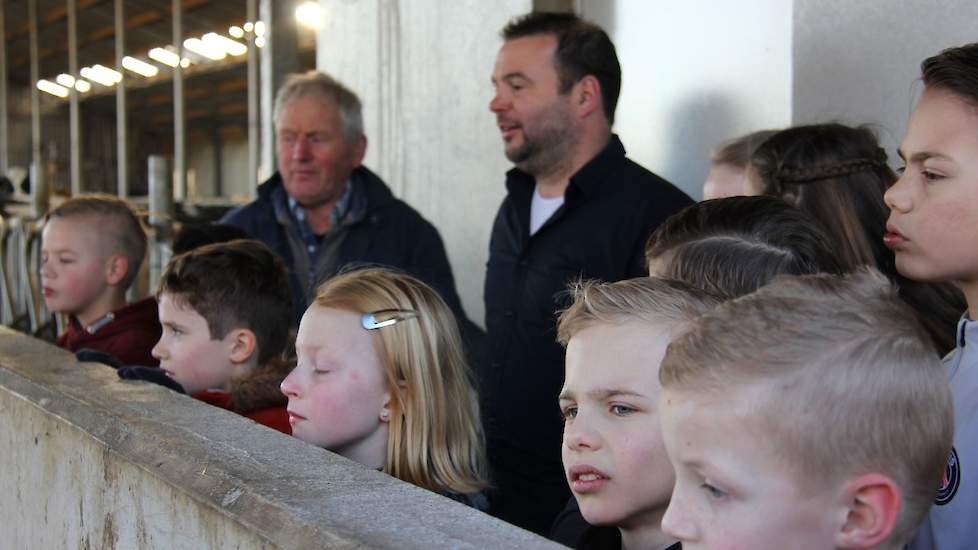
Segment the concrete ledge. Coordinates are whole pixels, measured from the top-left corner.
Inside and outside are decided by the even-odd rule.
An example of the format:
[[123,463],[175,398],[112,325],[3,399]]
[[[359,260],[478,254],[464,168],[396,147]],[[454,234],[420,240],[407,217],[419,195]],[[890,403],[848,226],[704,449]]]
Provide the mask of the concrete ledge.
[[294,439],[240,417],[154,385],[118,380],[113,369],[93,363],[77,363],[71,354],[38,340],[0,327],[0,518],[0,547],[11,548],[556,548],[560,546],[459,504]]

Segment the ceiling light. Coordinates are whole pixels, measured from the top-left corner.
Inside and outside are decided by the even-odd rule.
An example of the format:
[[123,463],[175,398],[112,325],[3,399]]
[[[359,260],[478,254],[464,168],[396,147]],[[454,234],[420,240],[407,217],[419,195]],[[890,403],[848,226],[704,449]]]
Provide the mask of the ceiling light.
[[228,28],[228,34],[235,38],[242,38],[246,32],[240,27],[235,25]]
[[246,32],[252,32],[254,28],[254,27],[253,23],[249,21],[250,22],[246,22],[243,26],[243,30]]
[[62,98],[68,97],[69,93],[68,89],[60,85],[50,81],[42,79],[38,81],[36,85],[38,89],[52,95]]
[[180,57],[175,53],[167,49],[157,47],[152,49],[148,53],[148,57],[153,60],[171,67],[176,67],[180,61]]
[[182,68],[188,68],[191,64],[191,60],[188,58],[183,58],[180,62],[181,69]]
[[83,67],[80,72],[82,77],[108,87],[112,86],[121,81],[122,75],[116,71],[97,64],[91,67]]
[[56,82],[60,85],[64,87],[69,88],[73,86],[75,82],[75,78],[71,75],[65,73],[61,73],[56,78]]
[[200,39],[196,38],[191,38],[184,41],[184,47],[189,50],[208,59],[217,60],[221,60],[226,57],[226,53],[224,49],[211,43],[206,43]]
[[261,36],[255,38],[255,44],[258,48],[262,48],[265,46],[266,42],[265,38]]
[[319,3],[311,0],[299,4],[295,9],[295,18],[299,24],[311,29],[318,30],[321,25],[321,11]]
[[78,92],[85,93],[89,92],[91,89],[91,85],[87,80],[77,79],[74,84],[74,87]]
[[256,35],[260,37],[264,36],[266,29],[264,21],[257,21],[254,26],[254,31]]
[[216,33],[207,33],[202,37],[202,41],[206,44],[215,48],[220,49],[233,56],[239,56],[247,53],[247,46],[241,43]]
[[143,61],[130,56],[124,56],[122,59],[122,66],[126,69],[145,77],[152,77],[157,75],[159,71],[158,68]]

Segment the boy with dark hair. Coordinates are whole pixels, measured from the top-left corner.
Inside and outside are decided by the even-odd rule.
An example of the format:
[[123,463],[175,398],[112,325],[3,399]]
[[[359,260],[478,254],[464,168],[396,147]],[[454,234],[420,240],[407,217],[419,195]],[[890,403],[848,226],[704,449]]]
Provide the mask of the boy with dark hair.
[[132,208],[125,200],[107,195],[88,195],[69,199],[47,215],[42,235],[40,275],[45,303],[49,311],[69,315],[69,321],[65,331],[58,338],[58,345],[73,352],[85,348],[107,353],[126,363],[149,365],[156,364],[149,351],[161,334],[154,299],[149,298],[126,304],[126,292],[136,279],[146,251],[147,239],[142,227]]
[[680,540],[684,547],[899,549],[908,542],[929,508],[952,440],[954,428],[951,395],[927,335],[884,275],[868,270],[845,278],[819,275],[779,279],[752,294],[724,304],[693,322],[690,330],[669,344],[659,375],[663,387],[661,417],[665,447],[676,474],[676,483],[661,525],[666,533]]
[[954,447],[947,459],[944,476],[931,511],[909,547],[916,550],[972,548],[978,538],[978,415],[978,323],[973,318],[978,310],[978,196],[978,42],[946,50],[922,63],[921,69],[925,90],[911,117],[899,153],[905,164],[899,179],[887,190],[884,199],[890,210],[884,241],[895,253],[896,268],[903,276],[919,281],[949,281],[963,292],[968,308],[957,327],[955,349],[943,359],[955,402],[956,426]]
[[[207,245],[174,257],[167,266],[161,278],[157,295],[163,335],[151,352],[160,362],[160,369],[186,393],[205,402],[230,410],[285,433],[291,433],[285,406],[287,400],[278,387],[291,368],[282,356],[288,342],[289,321],[291,317],[290,291],[284,265],[266,245],[254,240],[235,240],[230,242]],[[129,369],[120,369],[120,377],[155,379],[151,372]]]
[[843,269],[832,248],[828,235],[816,219],[778,198],[765,196],[740,196],[704,201],[691,206],[666,220],[650,237],[645,250],[650,275],[677,279],[729,298],[750,293],[778,276],[824,273],[842,274]]

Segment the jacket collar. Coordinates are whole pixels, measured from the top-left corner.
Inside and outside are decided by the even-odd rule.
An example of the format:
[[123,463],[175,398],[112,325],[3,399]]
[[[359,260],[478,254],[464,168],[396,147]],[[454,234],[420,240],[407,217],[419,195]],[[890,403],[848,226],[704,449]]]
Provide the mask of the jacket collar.
[[[585,197],[589,197],[599,192],[608,174],[615,170],[625,156],[625,148],[616,134],[612,134],[607,144],[602,151],[587,163],[571,177],[568,189],[577,188]],[[515,167],[507,172],[507,190],[511,193],[516,193],[530,195],[535,185],[535,177]]]

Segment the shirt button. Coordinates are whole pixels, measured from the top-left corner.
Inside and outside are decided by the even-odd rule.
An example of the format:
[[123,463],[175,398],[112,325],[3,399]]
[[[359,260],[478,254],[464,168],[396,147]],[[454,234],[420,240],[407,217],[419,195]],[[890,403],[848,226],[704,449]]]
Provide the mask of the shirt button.
[[515,314],[514,310],[510,309],[508,309],[504,311],[504,316],[508,318],[514,317],[516,315]]

